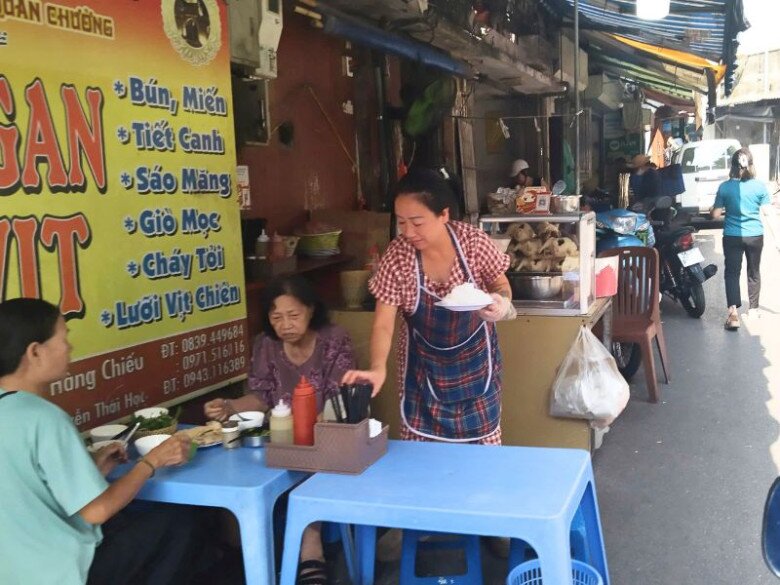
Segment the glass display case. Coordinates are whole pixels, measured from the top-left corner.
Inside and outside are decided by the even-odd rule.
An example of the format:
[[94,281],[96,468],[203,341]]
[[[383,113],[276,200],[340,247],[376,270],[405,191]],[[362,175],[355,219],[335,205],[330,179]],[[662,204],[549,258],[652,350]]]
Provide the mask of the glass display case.
[[582,213],[547,215],[529,215],[513,214],[480,216],[479,227],[489,234],[499,248],[509,254],[511,262],[507,275],[513,292],[513,301],[520,314],[539,314],[576,315],[587,314],[595,298],[595,251],[596,229],[595,213]]

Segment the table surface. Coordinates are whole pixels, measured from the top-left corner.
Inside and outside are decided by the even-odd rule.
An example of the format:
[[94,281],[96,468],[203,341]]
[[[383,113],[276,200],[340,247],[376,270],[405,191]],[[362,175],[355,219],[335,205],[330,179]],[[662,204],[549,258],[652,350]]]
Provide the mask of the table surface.
[[356,476],[318,473],[296,488],[292,496],[327,502],[366,506],[414,509],[442,512],[463,513],[464,509],[476,515],[500,515],[506,518],[558,518],[568,509],[578,507],[583,477],[590,469],[590,454],[584,450],[519,447],[503,447],[423,442],[389,441],[388,453],[361,474]]
[[[156,471],[155,476],[146,482],[145,490],[156,484],[165,483],[182,487],[193,486],[214,486],[238,488],[257,488],[268,484],[289,474],[295,483],[304,479],[307,473],[289,471],[282,469],[270,468],[265,465],[265,448],[255,448],[241,447],[230,450],[224,449],[220,444],[206,448],[199,448],[194,458],[183,466],[161,468]],[[115,479],[128,471],[136,462],[132,461],[119,467],[110,475],[109,479]]]

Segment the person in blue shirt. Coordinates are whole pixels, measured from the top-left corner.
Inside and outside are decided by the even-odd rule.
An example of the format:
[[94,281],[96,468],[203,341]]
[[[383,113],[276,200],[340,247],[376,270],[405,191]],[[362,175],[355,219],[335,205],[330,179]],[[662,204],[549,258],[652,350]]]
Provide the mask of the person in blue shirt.
[[764,183],[755,179],[756,174],[752,155],[748,148],[741,148],[732,156],[729,180],[722,183],[719,187],[711,214],[714,219],[721,219],[725,213],[723,244],[725,260],[725,281],[728,309],[728,316],[724,327],[729,330],[736,330],[741,326],[738,311],[742,304],[740,285],[743,255],[746,259],[747,265],[749,307],[748,317],[757,318],[761,284],[760,265],[764,241],[764,223],[761,216],[766,217],[771,201]]
[[155,508],[147,513],[122,511],[158,468],[187,462],[191,443],[186,437],[173,436],[140,459],[126,474],[110,484],[103,478],[127,457],[123,446],[115,442],[90,456],[69,415],[48,399],[50,383],[66,375],[71,357],[66,324],[57,307],[43,300],[21,298],[0,302],[0,503],[0,582],[4,585],[158,585],[187,583],[191,563],[189,535],[195,525],[180,507]]

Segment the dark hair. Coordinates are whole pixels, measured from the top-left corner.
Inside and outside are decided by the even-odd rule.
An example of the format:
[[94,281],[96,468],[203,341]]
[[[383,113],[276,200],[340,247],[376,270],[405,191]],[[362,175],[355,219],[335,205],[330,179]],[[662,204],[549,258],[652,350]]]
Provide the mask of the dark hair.
[[748,148],[741,148],[732,155],[729,177],[739,179],[744,182],[755,178],[756,174],[754,166],[754,162],[752,154]]
[[0,376],[4,376],[14,373],[19,367],[29,345],[33,343],[43,343],[53,336],[60,313],[58,307],[41,299],[23,298],[17,298],[0,303]]
[[273,308],[277,298],[283,295],[290,295],[306,306],[313,309],[311,320],[309,325],[311,329],[317,330],[329,324],[328,311],[308,280],[298,275],[277,278],[269,283],[263,291],[261,302],[262,319],[261,326],[262,332],[275,340],[279,339],[270,321],[269,315]]
[[394,200],[401,196],[411,196],[438,216],[442,215],[445,209],[449,209],[450,217],[454,219],[459,219],[459,207],[451,184],[444,178],[440,172],[429,169],[416,169],[411,171],[401,179],[394,191]]

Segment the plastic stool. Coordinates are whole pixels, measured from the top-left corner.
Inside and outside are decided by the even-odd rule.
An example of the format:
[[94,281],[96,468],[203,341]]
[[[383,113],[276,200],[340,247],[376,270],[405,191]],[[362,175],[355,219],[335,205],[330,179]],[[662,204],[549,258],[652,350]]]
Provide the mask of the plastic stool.
[[[404,585],[444,585],[483,585],[480,548],[480,537],[470,535],[447,535],[447,540],[420,540],[426,536],[438,536],[442,533],[404,530],[403,535],[402,551],[400,573],[400,582]],[[459,575],[441,575],[426,577],[417,577],[415,570],[416,554],[418,550],[456,550],[463,549],[465,553],[467,566],[466,573]]]
[[[572,558],[584,562],[591,562],[591,557],[587,543],[585,522],[583,517],[578,509],[573,519],[570,533],[571,549]],[[516,567],[526,561],[526,556],[530,548],[525,541],[514,539],[510,541],[509,564],[509,568]]]
[[[511,571],[507,578],[506,585],[544,585],[539,560],[531,560],[520,565]],[[588,564],[573,560],[572,563],[572,581],[573,585],[603,585],[603,580],[598,571]]]

